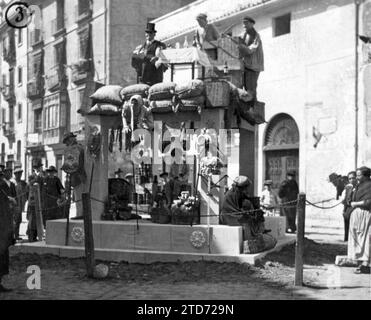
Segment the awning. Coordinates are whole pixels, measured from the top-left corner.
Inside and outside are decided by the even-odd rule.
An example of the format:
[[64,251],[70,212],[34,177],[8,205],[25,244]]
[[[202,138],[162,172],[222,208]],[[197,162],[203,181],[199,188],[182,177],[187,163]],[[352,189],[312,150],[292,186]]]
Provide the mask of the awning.
[[205,67],[211,67],[212,65],[207,55],[204,51],[200,50],[195,47],[190,48],[174,49],[167,49],[162,51],[161,59],[163,63],[171,64],[192,63],[198,63]]

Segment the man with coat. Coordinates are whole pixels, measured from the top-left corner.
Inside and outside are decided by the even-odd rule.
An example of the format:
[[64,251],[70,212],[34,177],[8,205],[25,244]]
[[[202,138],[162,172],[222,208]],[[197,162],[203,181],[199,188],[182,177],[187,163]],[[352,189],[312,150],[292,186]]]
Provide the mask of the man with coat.
[[155,40],[155,36],[157,32],[155,29],[155,23],[148,23],[145,31],[146,39],[145,43],[135,49],[132,62],[133,67],[137,70],[140,82],[147,84],[151,86],[155,84],[163,82],[163,74],[166,68],[164,64],[159,62],[161,50],[166,49],[166,45],[159,41]]
[[[14,244],[13,221],[13,215],[10,209],[11,204],[15,207],[16,203],[15,199],[9,196],[10,188],[8,184],[5,179],[0,179],[0,293],[8,292],[12,290],[5,288],[2,284],[2,279],[4,276],[9,274],[9,247]],[[0,176],[3,177],[3,172],[0,172]]]
[[16,167],[14,171],[15,181],[16,197],[17,205],[16,207],[14,219],[15,229],[14,231],[16,240],[22,240],[19,235],[20,225],[22,221],[22,213],[24,212],[26,201],[27,203],[28,195],[28,186],[27,184],[24,180],[20,179],[22,178],[23,171],[21,167]]
[[46,226],[46,221],[51,220],[59,219],[63,218],[63,214],[62,209],[58,205],[58,200],[61,200],[62,196],[64,192],[64,188],[59,178],[55,174],[58,172],[54,166],[50,166],[46,171],[48,176],[44,180],[44,203],[45,203],[43,219],[44,226]]
[[[278,194],[283,204],[281,211],[283,216],[286,216],[287,224],[287,228],[286,233],[296,233],[296,206],[297,202],[294,202],[297,200],[299,192],[298,184],[295,180],[296,172],[294,171],[289,171],[287,174],[287,180],[283,181],[280,186]],[[286,205],[284,204],[289,203]]]

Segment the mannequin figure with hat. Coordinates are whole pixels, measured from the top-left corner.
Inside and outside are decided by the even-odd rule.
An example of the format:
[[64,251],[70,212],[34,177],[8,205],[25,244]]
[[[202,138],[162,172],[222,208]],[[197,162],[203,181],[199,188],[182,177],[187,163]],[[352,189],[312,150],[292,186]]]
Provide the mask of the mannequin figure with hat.
[[[154,23],[148,23],[145,32],[146,42],[142,45],[137,47],[134,52],[132,65],[137,71],[139,77],[139,81],[143,83],[147,84],[151,86],[157,83],[161,83],[163,80],[163,74],[167,67],[164,64],[158,63],[161,54],[161,50],[166,49],[166,45],[159,41],[155,40],[156,31]],[[134,57],[142,57],[142,63],[134,63]]]
[[28,185],[25,181],[21,179],[22,177],[23,171],[21,167],[19,166],[20,167],[15,167],[14,171],[15,183],[16,197],[17,205],[15,210],[14,223],[14,227],[15,239],[18,240],[22,240],[19,235],[20,225],[22,221],[22,213],[23,213],[25,209],[25,205],[27,201],[29,193]]
[[208,42],[217,40],[220,36],[219,32],[216,27],[212,23],[208,23],[208,21],[207,14],[203,13],[201,13],[197,15],[196,19],[199,25],[199,27],[195,32],[195,44],[198,49],[202,49],[203,47],[204,42]]
[[239,46],[240,53],[243,58],[243,61],[245,68],[244,86],[246,90],[251,92],[253,94],[253,98],[252,103],[254,104],[257,100],[257,90],[258,80],[260,72],[264,71],[264,55],[262,41],[260,36],[258,32],[254,29],[255,20],[248,16],[243,19],[244,32],[241,36],[241,43]]
[[[289,202],[295,201],[298,199],[299,189],[298,185],[295,179],[296,173],[295,171],[288,171],[287,174],[287,180],[283,181],[279,187],[278,196],[280,197],[282,204]],[[296,201],[287,205],[290,207],[281,207],[281,215],[286,216],[287,224],[287,228],[286,233],[296,233]]]
[[60,208],[58,204],[58,200],[61,201],[64,193],[64,188],[58,176],[56,176],[58,170],[53,166],[51,166],[46,170],[47,176],[44,180],[44,204],[43,218],[44,226],[46,226],[46,221],[50,220],[54,220],[63,218],[63,213],[62,208]]
[[277,195],[272,189],[272,184],[273,184],[272,180],[266,180],[264,183],[264,188],[261,194],[260,201],[261,199],[261,206],[266,210],[264,211],[268,214],[274,214],[276,211],[275,207],[279,204]]
[[[5,178],[0,180],[0,293],[6,293],[12,290],[5,288],[2,284],[2,279],[4,276],[9,274],[9,247],[14,244],[14,237],[13,212],[11,209],[11,204],[16,206],[16,202],[14,198],[7,194],[11,193],[8,183],[6,181],[6,176]],[[4,173],[0,171],[0,176],[4,175]],[[5,175],[9,175],[9,172]]]

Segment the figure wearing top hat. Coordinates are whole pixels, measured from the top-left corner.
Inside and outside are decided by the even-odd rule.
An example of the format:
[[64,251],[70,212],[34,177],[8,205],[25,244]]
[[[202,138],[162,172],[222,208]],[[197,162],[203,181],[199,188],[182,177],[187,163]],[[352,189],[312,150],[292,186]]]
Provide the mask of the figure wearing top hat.
[[135,49],[132,61],[132,65],[137,71],[140,82],[147,84],[151,86],[155,84],[163,81],[163,74],[166,69],[166,65],[159,63],[160,54],[162,50],[166,49],[166,45],[159,41],[155,40],[156,31],[154,23],[148,23],[146,28],[145,33],[146,40],[144,44],[139,46]]
[[[296,233],[296,206],[297,202],[296,201],[298,197],[299,192],[299,188],[297,183],[295,179],[296,175],[296,171],[288,171],[286,180],[282,182],[279,188],[278,195],[281,199],[283,206],[281,210],[281,215],[286,216],[287,224],[287,233]],[[289,203],[286,205],[285,207],[285,203]]]
[[23,171],[20,165],[19,167],[15,167],[14,172],[15,181],[16,197],[17,204],[15,212],[14,221],[14,225],[15,225],[14,229],[15,237],[16,240],[21,240],[20,236],[19,235],[20,225],[22,221],[22,214],[25,208],[25,204],[27,201],[29,193],[28,185],[25,181],[21,179],[22,177]]

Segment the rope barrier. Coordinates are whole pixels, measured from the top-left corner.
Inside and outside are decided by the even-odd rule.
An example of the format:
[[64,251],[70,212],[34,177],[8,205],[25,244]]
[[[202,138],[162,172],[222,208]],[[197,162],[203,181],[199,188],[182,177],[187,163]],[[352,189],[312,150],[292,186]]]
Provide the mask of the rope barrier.
[[311,201],[306,200],[306,204],[314,207],[319,209],[326,210],[332,209],[337,207],[338,206],[342,204],[342,202],[337,203],[336,205],[328,207],[319,206],[315,204],[310,202]]

